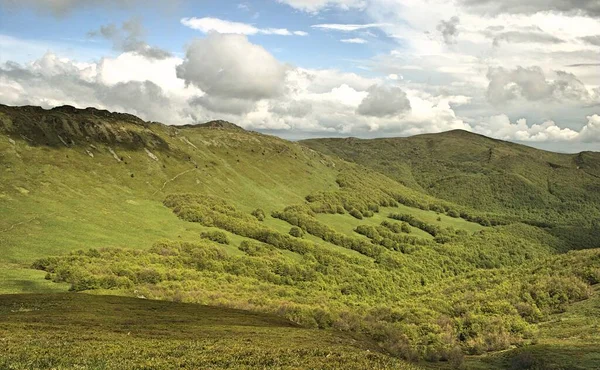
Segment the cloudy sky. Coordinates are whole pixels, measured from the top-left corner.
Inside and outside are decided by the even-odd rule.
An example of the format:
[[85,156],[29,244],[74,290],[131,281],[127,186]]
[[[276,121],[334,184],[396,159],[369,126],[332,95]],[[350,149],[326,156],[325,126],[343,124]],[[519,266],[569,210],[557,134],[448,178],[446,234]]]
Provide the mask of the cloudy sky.
[[80,107],[92,106],[135,114],[143,118],[174,125],[224,119],[248,128],[292,139],[329,136],[344,137],[403,136],[456,129],[462,129],[551,150],[571,152],[600,149],[600,0],[330,0],[178,1],[135,0],[0,0],[0,103],[12,105],[40,105],[46,107],[68,104]]

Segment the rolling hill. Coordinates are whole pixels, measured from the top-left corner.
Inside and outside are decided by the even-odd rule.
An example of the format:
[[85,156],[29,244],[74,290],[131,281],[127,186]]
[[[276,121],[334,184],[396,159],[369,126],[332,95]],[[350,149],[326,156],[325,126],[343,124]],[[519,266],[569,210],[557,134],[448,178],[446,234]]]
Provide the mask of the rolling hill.
[[[591,310],[578,308],[596,302],[600,271],[600,256],[593,222],[581,221],[595,212],[598,163],[594,153],[564,156],[479,137],[476,148],[451,146],[458,141],[465,146],[475,138],[460,132],[418,138],[411,161],[389,147],[390,167],[382,163],[380,150],[356,143],[357,158],[346,158],[350,140],[295,143],[250,131],[225,121],[178,127],[143,121],[133,116],[94,109],[21,107],[0,106],[0,294],[0,319],[0,335],[11,343],[9,355],[0,358],[0,364],[18,361],[19,367],[116,367],[97,348],[116,354],[127,340],[122,331],[161,307],[166,316],[156,315],[156,326],[143,327],[135,346],[157,361],[146,366],[161,368],[191,345],[195,351],[182,366],[229,367],[225,359],[240,353],[266,369],[338,366],[412,368],[408,360],[426,368],[503,366],[524,353],[536,360],[545,353],[536,343],[549,345],[558,355],[546,365],[578,357],[583,349],[599,349],[596,334],[574,341],[562,332],[543,329],[557,315],[568,312],[582,329]],[[48,345],[53,338],[67,343],[84,327],[99,338],[97,345],[79,346],[94,361],[75,364],[65,347]],[[530,191],[534,199],[522,207],[505,192],[492,191],[502,177],[509,177],[517,198]],[[426,185],[453,165],[457,180],[442,186],[439,194]],[[208,329],[210,337],[190,344],[206,321],[218,323]],[[553,177],[555,194],[543,194],[542,176]],[[180,310],[181,316],[174,325],[192,328],[179,336],[169,327]],[[241,325],[258,320],[266,324],[250,334]],[[135,318],[121,319],[120,311],[140,310]],[[132,364],[141,364],[137,351],[126,358]],[[278,362],[282,352],[294,354],[289,362]],[[583,368],[593,368],[599,359],[591,356]],[[27,339],[35,331],[42,334],[38,343]],[[498,157],[485,164],[485,151]],[[573,186],[555,185],[572,177]],[[282,348],[282,337],[290,339],[290,348]],[[462,198],[468,192],[483,203]],[[49,325],[24,325],[29,319]],[[539,218],[545,211],[552,213],[548,220]],[[73,307],[67,317],[61,307]],[[564,252],[584,246],[589,250]],[[477,179],[486,187],[473,187]]]
[[600,246],[600,226],[597,221],[600,217],[600,179],[598,175],[599,152],[585,152],[577,154],[567,154],[553,153],[460,130],[436,134],[428,134],[404,138],[358,139],[316,139],[301,141],[308,147],[373,169],[411,188],[448,201],[468,206],[478,210],[507,215],[525,221],[554,228],[554,234],[570,241],[571,247],[584,248]]

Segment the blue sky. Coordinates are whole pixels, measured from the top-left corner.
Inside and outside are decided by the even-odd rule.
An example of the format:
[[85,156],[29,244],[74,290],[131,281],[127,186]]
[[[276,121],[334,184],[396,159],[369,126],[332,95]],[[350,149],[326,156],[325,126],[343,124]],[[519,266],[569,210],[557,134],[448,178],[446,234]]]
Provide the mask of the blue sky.
[[[18,104],[94,106],[134,113],[144,118],[177,125],[217,118],[229,119],[243,126],[291,138],[323,136],[400,136],[460,129],[559,151],[600,150],[600,13],[587,2],[555,0],[531,4],[513,0],[427,0],[427,4],[416,0],[325,0],[177,1],[168,6],[159,1],[120,0],[0,0],[0,103]],[[123,91],[129,92],[118,100]]]
[[99,54],[95,56],[83,55],[84,60],[90,62],[112,51],[110,41],[87,37],[87,33],[109,23],[122,23],[134,17],[140,19],[145,26],[147,42],[176,54],[183,54],[185,45],[189,40],[202,34],[181,24],[180,19],[186,17],[210,17],[249,24],[262,28],[284,28],[303,31],[310,34],[306,37],[275,37],[268,35],[253,35],[252,40],[264,47],[283,61],[296,64],[308,68],[331,68],[356,69],[355,60],[367,59],[389,48],[393,41],[388,40],[385,34],[375,29],[370,30],[378,36],[368,44],[351,44],[340,42],[348,33],[329,32],[312,29],[311,26],[322,23],[365,24],[365,18],[361,11],[342,11],[328,10],[318,14],[313,14],[295,10],[287,5],[274,1],[264,0],[247,2],[233,1],[204,1],[182,2],[176,5],[159,7],[125,7],[106,9],[102,7],[75,8],[67,14],[56,17],[32,8],[8,9],[2,19],[2,34],[14,37],[35,40],[52,44],[68,44],[73,47],[73,54],[80,48],[97,49]]

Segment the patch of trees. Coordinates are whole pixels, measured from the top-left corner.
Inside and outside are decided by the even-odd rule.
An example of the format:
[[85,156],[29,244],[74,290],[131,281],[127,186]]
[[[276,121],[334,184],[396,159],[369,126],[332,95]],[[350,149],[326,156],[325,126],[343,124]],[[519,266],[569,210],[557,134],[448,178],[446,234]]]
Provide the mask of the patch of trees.
[[[66,256],[45,258],[35,262],[33,267],[45,271],[52,281],[70,283],[72,290],[112,289],[116,292],[135,290],[151,299],[174,299],[274,313],[309,327],[329,328],[366,335],[390,353],[409,360],[448,361],[459,363],[464,353],[481,354],[530,343],[535,337],[533,324],[545,321],[548,315],[562,310],[571,303],[585,299],[591,294],[590,285],[600,282],[600,250],[587,250],[552,256],[518,268],[472,269],[462,256],[456,256],[456,261],[464,271],[450,279],[439,279],[438,266],[447,266],[452,261],[451,254],[439,259],[435,247],[423,249],[412,255],[384,252],[377,261],[384,261],[396,255],[395,263],[375,263],[363,258],[354,258],[317,247],[297,260],[283,253],[271,245],[251,240],[240,243],[244,256],[229,255],[221,246],[203,241],[196,243],[165,241],[157,243],[149,250],[105,249],[74,252]],[[473,249],[466,246],[463,252],[467,253]],[[435,259],[427,265],[427,258]],[[482,233],[492,235],[498,231]]]
[[198,195],[184,194],[172,194],[167,197],[164,203],[167,207],[172,208],[175,214],[186,221],[196,222],[208,227],[217,227],[238,235],[257,240],[274,246],[280,249],[286,249],[301,254],[305,254],[313,248],[312,244],[300,239],[295,238],[289,235],[280,233],[265,226],[253,217],[236,210],[233,206],[222,200],[212,197]]
[[278,218],[298,227],[306,232],[323,240],[342,247],[354,250],[369,257],[375,258],[382,253],[382,248],[367,241],[345,235],[336,231],[328,226],[322,223],[315,218],[312,210],[303,208],[302,206],[286,207],[283,211],[276,211],[272,213],[273,217]]
[[399,223],[386,220],[382,221],[381,226],[383,226],[387,228],[391,231],[395,233],[404,233],[408,234],[412,232],[411,231],[409,224],[406,222]]
[[396,220],[405,222],[412,226],[420,229],[426,232],[435,237],[439,234],[443,232],[442,228],[438,226],[427,223],[409,214],[391,213],[388,217]]

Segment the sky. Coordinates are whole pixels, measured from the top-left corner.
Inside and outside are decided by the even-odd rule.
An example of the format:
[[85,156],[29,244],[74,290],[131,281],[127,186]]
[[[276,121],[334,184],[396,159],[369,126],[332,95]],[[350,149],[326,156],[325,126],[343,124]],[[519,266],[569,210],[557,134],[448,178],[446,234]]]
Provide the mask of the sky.
[[250,129],[294,140],[317,137],[393,137],[460,129],[558,152],[600,151],[600,0],[343,0],[170,1],[148,0],[0,0],[0,103],[11,105],[39,105],[47,108],[67,104],[82,108],[90,106],[137,115],[144,119],[174,125],[199,123],[215,119],[224,119]]

